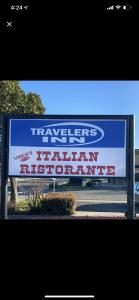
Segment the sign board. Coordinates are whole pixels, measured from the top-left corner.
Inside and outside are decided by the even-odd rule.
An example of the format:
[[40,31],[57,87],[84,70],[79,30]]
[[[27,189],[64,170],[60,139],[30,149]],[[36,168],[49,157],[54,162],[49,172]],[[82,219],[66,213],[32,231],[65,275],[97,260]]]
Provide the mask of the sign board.
[[37,177],[70,177],[74,176],[79,177],[126,177],[127,172],[126,167],[126,155],[127,143],[126,139],[127,133],[127,120],[119,117],[115,118],[107,117],[104,118],[100,116],[94,117],[81,118],[73,116],[71,117],[56,117],[46,116],[34,118],[32,117],[21,118],[16,117],[9,119],[8,170],[8,176]]

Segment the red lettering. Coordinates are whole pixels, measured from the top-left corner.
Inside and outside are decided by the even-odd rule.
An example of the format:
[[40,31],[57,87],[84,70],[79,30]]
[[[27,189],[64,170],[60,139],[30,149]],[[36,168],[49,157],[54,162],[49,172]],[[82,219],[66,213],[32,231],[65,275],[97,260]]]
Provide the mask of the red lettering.
[[[61,165],[57,166],[56,166],[55,170],[56,174],[62,174],[63,172],[63,166]],[[58,171],[58,169],[59,169],[59,170]]]
[[64,166],[66,170],[65,170],[64,174],[67,175],[71,175],[75,173],[71,171],[74,169],[72,168],[74,167],[70,165],[66,165]]
[[51,155],[51,152],[49,151],[43,151],[42,154],[45,155],[44,160],[47,161],[50,159],[47,157]]
[[99,153],[100,152],[89,152],[90,157],[89,161],[97,161],[97,157]]
[[54,155],[52,159],[50,160],[55,161],[62,161],[62,158],[60,158],[59,153],[60,152],[54,152]]
[[95,175],[95,172],[96,166],[86,166],[87,170],[87,171],[86,175]]
[[31,165],[32,170],[31,173],[32,174],[36,174],[36,165]]
[[46,165],[46,169],[48,169],[47,174],[52,174],[52,170],[54,167],[54,165]]
[[88,159],[86,157],[86,152],[80,152],[80,158],[79,156],[78,161],[82,161],[83,158],[83,161],[88,161]]
[[97,166],[97,169],[100,170],[98,174],[99,175],[103,175],[105,174],[101,171],[106,168],[104,167],[106,166]]
[[77,155],[77,152],[72,152],[72,161],[76,161],[78,160],[74,157]]
[[106,175],[115,175],[115,166],[107,166],[108,172],[107,171]]
[[38,165],[38,174],[44,174],[44,170],[45,166],[43,165]]
[[67,159],[66,155],[67,157],[67,152],[63,152],[64,158],[63,156],[63,161],[70,161],[71,159],[69,156]]
[[41,156],[42,152],[43,151],[36,151],[37,156],[36,160],[42,160]]
[[30,174],[29,167],[27,164],[20,164],[20,169],[21,167],[20,174]]
[[74,173],[78,175],[78,173],[79,175],[81,171],[81,175],[85,175],[85,173],[83,169],[83,167],[84,166],[81,165],[77,166],[77,171]]
[[[48,156],[52,154],[51,153],[50,151],[36,151],[37,156],[36,160],[44,160],[48,161],[49,160]],[[42,159],[41,155],[45,155],[44,159],[43,157]]]

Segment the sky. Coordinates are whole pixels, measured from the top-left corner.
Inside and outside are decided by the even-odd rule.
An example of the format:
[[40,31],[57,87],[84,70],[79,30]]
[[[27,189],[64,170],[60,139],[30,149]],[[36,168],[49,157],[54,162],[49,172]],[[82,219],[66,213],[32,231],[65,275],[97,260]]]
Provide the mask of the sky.
[[121,114],[135,114],[135,148],[139,148],[139,85],[139,81],[21,81],[20,84],[21,88],[27,93],[30,92],[34,92],[40,95],[42,102],[46,109],[46,114],[74,114],[95,115],[108,114],[106,115],[116,114],[120,115]]

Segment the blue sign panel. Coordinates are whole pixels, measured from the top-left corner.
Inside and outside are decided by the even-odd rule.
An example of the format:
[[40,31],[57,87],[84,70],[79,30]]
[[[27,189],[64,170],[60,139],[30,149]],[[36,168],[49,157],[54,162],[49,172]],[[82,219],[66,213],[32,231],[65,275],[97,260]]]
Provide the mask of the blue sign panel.
[[125,143],[126,121],[124,120],[73,120],[69,120],[45,119],[11,119],[10,122],[10,140],[9,142],[10,146],[41,147],[63,147],[100,148],[125,148]]
[[59,119],[57,118],[35,119],[31,118],[27,119],[10,119],[9,138],[9,176],[53,176],[83,176],[88,177],[92,176],[97,177],[126,177],[126,120],[118,118],[97,119],[89,118],[78,119],[64,118]]

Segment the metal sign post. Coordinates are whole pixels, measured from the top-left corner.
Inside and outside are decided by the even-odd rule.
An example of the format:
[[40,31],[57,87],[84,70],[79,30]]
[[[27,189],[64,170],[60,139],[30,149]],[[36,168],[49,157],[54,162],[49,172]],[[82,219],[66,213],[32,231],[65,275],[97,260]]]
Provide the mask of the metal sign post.
[[134,141],[134,115],[130,115],[132,116],[129,116],[129,122],[128,137],[129,141],[128,142],[128,150],[127,148],[128,154],[128,178],[127,195],[127,204],[128,208],[127,213],[127,219],[134,219],[135,217],[135,197],[134,192],[135,174],[135,158]]
[[2,219],[6,219],[7,217],[7,185],[8,181],[7,174],[7,154],[6,156],[7,150],[7,118],[5,114],[3,114],[2,117],[2,147],[1,164],[1,195],[0,212],[0,218]]
[[52,178],[53,180],[53,193],[55,193],[55,188],[56,178]]

